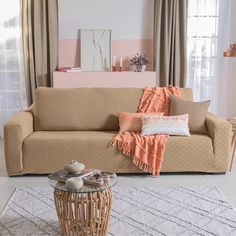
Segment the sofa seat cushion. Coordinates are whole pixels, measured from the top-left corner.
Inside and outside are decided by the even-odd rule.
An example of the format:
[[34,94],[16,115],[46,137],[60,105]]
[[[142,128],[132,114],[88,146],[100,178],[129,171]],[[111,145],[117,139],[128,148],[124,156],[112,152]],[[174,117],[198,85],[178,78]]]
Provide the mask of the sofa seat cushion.
[[111,131],[104,132],[100,131],[39,131],[35,132],[24,141],[23,146],[24,157],[23,162],[24,167],[28,172],[35,173],[35,172],[48,173],[63,168],[64,164],[68,163],[72,160],[77,160],[87,165],[86,168],[94,168],[112,170],[115,165],[117,170],[125,170],[130,169],[130,170],[138,173],[139,169],[133,165],[129,158],[124,158],[116,148],[109,146],[109,142],[118,131],[111,132]]
[[[121,173],[132,173],[143,172],[134,166],[130,157],[124,157],[120,151],[114,146],[109,146],[109,142],[118,131],[38,131],[26,138],[23,144],[23,161],[24,173],[49,173],[57,170],[63,168],[64,164],[69,162],[72,160],[77,160],[85,164],[87,168],[93,168],[104,169]],[[190,137],[183,137],[171,136],[167,142],[162,170],[163,172],[198,171],[213,171],[214,169],[213,152],[211,139],[205,135],[193,135]]]
[[214,155],[213,149],[212,140],[209,136],[205,135],[198,134],[194,134],[189,137],[177,136],[170,136],[170,137],[166,145],[164,156],[164,160],[162,168],[162,172],[192,172],[190,171],[197,172],[213,172],[216,170],[215,163],[216,161]]

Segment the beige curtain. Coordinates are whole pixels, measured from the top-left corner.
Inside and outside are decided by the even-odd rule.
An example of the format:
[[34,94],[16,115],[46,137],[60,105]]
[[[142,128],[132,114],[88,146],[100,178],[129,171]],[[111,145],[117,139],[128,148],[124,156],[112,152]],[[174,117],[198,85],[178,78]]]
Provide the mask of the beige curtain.
[[154,0],[154,64],[157,74],[157,86],[163,86],[172,85],[181,87],[185,87],[186,83],[187,59],[187,0]]
[[48,87],[52,86],[52,72],[57,68],[58,60],[58,0],[21,0],[22,25],[23,43],[23,48],[25,69],[26,85],[28,105],[30,105],[34,100],[34,93],[35,89],[39,86],[44,86]]

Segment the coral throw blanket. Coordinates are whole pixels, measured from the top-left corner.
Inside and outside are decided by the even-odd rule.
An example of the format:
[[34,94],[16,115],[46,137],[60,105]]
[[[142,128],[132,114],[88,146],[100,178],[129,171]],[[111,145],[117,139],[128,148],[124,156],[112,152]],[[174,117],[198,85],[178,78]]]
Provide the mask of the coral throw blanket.
[[[129,132],[124,132],[116,135],[111,142],[112,145],[117,144],[118,149],[121,150],[124,155],[131,156],[133,159],[133,163],[145,172],[149,172],[153,175],[159,175],[161,169],[165,147],[167,141],[169,136],[166,135],[143,136],[139,133]],[[168,115],[169,107],[169,97],[173,95],[176,96],[180,96],[182,91],[180,88],[171,86],[167,87],[163,87],[145,88],[140,104],[139,108],[139,112],[146,113],[159,113],[164,112],[164,115]]]

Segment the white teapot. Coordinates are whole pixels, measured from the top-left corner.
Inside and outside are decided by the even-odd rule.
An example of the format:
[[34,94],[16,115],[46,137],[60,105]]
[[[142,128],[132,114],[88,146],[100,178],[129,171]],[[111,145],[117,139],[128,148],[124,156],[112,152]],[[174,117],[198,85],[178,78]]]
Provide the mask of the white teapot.
[[72,160],[71,163],[65,165],[64,168],[66,170],[71,174],[79,174],[83,169],[84,171],[85,166],[84,164],[77,162],[79,161]]

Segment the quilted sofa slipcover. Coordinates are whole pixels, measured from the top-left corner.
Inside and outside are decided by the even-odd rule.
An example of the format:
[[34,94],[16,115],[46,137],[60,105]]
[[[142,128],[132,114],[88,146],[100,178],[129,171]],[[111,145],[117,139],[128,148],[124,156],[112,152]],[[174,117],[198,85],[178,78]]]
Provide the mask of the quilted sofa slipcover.
[[[112,138],[117,133],[119,128],[117,115],[119,111],[136,112],[144,89],[134,88],[78,88],[72,89],[38,88],[36,91],[36,98],[33,108],[23,112],[19,112],[6,123],[4,129],[4,137],[5,155],[7,171],[10,176],[15,175],[21,175],[30,173],[37,174],[43,174],[50,173],[62,168],[64,165],[72,160],[78,160],[86,165],[87,168],[96,168],[105,169],[119,173],[136,173],[142,171],[132,164],[131,158],[125,156],[113,146],[109,146],[109,142]],[[191,137],[185,137],[171,136],[167,142],[162,169],[162,172],[227,172],[230,160],[231,125],[226,121],[209,113],[206,118],[207,134],[192,134]],[[192,92],[190,88],[183,89],[182,97],[192,101]]]

